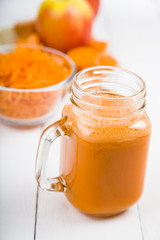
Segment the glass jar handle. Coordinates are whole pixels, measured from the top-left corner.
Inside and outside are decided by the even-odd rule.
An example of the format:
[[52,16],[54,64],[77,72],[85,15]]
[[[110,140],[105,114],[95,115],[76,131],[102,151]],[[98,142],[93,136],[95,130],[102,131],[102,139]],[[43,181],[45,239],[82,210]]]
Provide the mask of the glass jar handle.
[[54,141],[57,138],[65,135],[69,136],[69,132],[65,124],[67,117],[64,118],[54,123],[46,128],[43,132],[40,139],[37,153],[36,162],[36,179],[38,184],[40,188],[44,190],[60,192],[64,192],[66,188],[66,186],[65,182],[61,176],[53,178],[48,178],[46,175],[46,166],[48,158],[51,145]]

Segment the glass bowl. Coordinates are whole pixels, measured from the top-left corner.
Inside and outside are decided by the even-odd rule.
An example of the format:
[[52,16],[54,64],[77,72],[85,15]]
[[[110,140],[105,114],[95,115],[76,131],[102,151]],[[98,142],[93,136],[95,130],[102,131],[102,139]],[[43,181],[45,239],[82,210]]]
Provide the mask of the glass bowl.
[[[23,44],[22,47],[33,48],[31,49],[39,48],[43,51],[53,55],[53,54],[65,61],[67,65],[69,65],[71,70],[69,76],[64,80],[56,84],[46,87],[42,88],[30,89],[11,88],[0,86],[0,120],[1,120],[8,124],[26,126],[35,125],[43,123],[51,117],[62,102],[62,100],[66,92],[69,91],[69,87],[76,71],[75,65],[71,59],[65,54],[57,50],[46,47],[42,47],[34,45]],[[18,45],[0,45],[0,53],[6,54],[12,52]]]

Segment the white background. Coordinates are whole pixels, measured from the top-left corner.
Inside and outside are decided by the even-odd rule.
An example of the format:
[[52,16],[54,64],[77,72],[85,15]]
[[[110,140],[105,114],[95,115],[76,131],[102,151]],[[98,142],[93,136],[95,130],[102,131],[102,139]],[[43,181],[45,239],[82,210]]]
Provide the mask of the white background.
[[[153,128],[146,178],[144,192],[139,202],[123,214],[117,217],[106,219],[97,219],[86,216],[79,212],[70,205],[61,193],[51,193],[38,190],[34,177],[35,156],[39,137],[44,126],[25,130],[16,129],[0,124],[0,240],[38,240],[87,239],[116,240],[120,239],[127,240],[160,240],[160,131],[160,2],[155,0],[102,0],[101,8],[94,27],[94,31],[97,37],[105,39],[109,41],[109,50],[119,61],[122,66],[137,73],[146,81],[148,93],[147,98],[147,110],[150,116]],[[8,26],[18,21],[30,19],[35,17],[40,0],[0,0],[0,27]],[[55,150],[53,155],[58,156],[58,152]],[[59,118],[58,114],[54,118]]]

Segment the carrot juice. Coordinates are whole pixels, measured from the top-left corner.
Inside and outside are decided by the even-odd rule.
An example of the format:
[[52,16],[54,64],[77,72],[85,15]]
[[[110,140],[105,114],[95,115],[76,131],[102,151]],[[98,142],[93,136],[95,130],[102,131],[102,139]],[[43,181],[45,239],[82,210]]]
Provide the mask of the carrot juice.
[[105,216],[109,216],[117,214],[125,210],[137,202],[141,195],[143,190],[149,142],[151,131],[151,124],[145,109],[146,104],[145,99],[146,93],[145,84],[141,78],[130,72],[121,69],[110,67],[96,67],[82,71],[76,75],[72,88],[72,92],[70,100],[64,107],[62,113],[62,119],[50,126],[45,131],[46,135],[50,130],[52,135],[47,135],[46,140],[52,143],[56,137],[62,136],[61,147],[60,172],[60,177],[51,179],[47,183],[43,181],[44,178],[41,172],[41,164],[37,174],[38,182],[40,186],[44,189],[55,191],[63,191],[71,204],[83,212],[94,215]]
[[70,116],[70,122],[68,122],[68,128],[70,132],[69,138],[63,137],[62,142],[61,169],[62,175],[68,185],[66,196],[71,203],[79,209],[89,214],[102,215],[110,215],[121,212],[136,202],[142,194],[145,172],[148,147],[151,128],[149,120],[145,112],[139,114],[136,118],[123,121],[117,125],[113,122],[112,124],[95,121],[93,125],[88,125],[80,118],[74,114],[71,106],[66,106],[62,114]]

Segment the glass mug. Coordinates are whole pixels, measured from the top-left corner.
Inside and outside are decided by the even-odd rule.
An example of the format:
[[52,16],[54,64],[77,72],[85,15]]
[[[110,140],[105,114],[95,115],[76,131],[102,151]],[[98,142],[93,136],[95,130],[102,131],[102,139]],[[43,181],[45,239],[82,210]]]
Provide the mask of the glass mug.
[[[62,114],[62,119],[49,126],[42,134],[40,141],[37,155],[36,170],[36,178],[39,186],[44,190],[64,192],[67,198],[71,204],[83,212],[88,214],[104,216],[109,216],[117,214],[125,210],[136,202],[141,196],[143,189],[148,148],[151,131],[151,126],[150,121],[144,109],[146,104],[145,99],[146,93],[146,89],[144,81],[134,73],[118,68],[101,66],[85,69],[76,75],[73,83],[70,101],[64,106]],[[55,139],[62,136],[61,147],[60,172],[60,176],[55,178],[47,178],[45,172],[46,164],[50,148]]]

